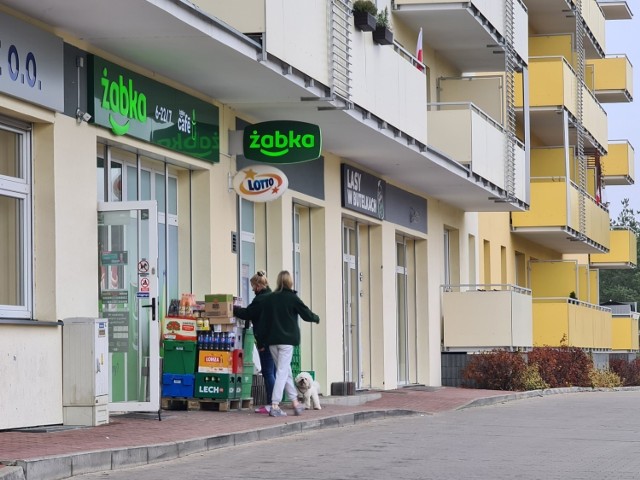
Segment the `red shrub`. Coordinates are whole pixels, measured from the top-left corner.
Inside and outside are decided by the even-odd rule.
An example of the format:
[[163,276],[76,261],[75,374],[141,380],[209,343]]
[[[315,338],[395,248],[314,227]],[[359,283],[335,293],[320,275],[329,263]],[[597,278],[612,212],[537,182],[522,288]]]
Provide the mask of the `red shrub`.
[[528,360],[529,364],[536,364],[543,379],[552,388],[576,386],[590,386],[589,373],[593,367],[593,363],[589,355],[581,349],[576,347],[560,346],[562,347],[535,347],[532,351],[528,353]]
[[498,390],[522,390],[522,385],[521,378],[526,367],[526,363],[520,354],[501,350],[492,350],[492,351],[474,355],[462,373],[463,378],[468,386],[479,388]]
[[609,366],[612,371],[619,375],[623,382],[623,386],[635,386],[640,385],[640,358],[637,358],[630,362],[625,359],[611,359],[609,362]]

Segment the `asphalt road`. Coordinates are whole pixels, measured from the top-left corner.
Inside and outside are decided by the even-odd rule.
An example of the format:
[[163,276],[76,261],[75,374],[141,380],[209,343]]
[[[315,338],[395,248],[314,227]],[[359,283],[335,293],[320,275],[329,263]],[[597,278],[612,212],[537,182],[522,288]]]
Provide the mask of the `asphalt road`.
[[150,480],[184,478],[189,480],[236,479],[284,480],[337,479],[397,480],[408,479],[466,480],[475,479],[607,480],[640,479],[640,391],[587,392],[547,396],[438,414],[382,420],[353,426],[317,431],[212,451],[150,466],[78,476],[73,479],[121,479]]

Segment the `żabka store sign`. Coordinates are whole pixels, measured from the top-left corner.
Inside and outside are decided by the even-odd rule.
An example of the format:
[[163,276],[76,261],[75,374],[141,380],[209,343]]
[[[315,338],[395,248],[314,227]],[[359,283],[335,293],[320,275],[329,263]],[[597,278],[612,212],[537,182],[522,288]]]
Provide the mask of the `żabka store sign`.
[[297,121],[268,121],[248,126],[244,129],[243,138],[243,153],[245,158],[263,163],[284,164],[299,163],[314,160],[320,157],[322,146],[320,127],[316,125]]
[[282,196],[288,187],[288,180],[286,176],[282,171],[275,167],[267,165],[252,165],[241,170],[236,174],[233,180],[233,185],[234,189],[239,196],[247,200],[254,202],[266,202],[274,200]]

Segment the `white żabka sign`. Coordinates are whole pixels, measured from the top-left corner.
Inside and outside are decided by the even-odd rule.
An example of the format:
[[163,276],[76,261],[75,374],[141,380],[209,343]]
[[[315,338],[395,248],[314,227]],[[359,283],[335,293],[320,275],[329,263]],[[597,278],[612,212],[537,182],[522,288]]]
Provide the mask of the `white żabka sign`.
[[239,196],[247,200],[254,202],[266,202],[274,200],[280,197],[288,189],[288,179],[282,171],[275,167],[268,165],[251,165],[240,170],[235,176],[233,180],[233,185],[234,189]]

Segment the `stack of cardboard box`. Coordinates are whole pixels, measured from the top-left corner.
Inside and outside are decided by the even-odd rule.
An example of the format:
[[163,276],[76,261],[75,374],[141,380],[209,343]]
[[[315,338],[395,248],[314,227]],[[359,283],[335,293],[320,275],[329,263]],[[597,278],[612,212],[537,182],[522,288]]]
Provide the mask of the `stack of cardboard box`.
[[243,350],[244,322],[236,320],[233,315],[233,304],[240,304],[240,299],[230,294],[209,294],[205,295],[203,308],[200,314],[202,318],[202,325],[198,333],[198,360],[194,396],[198,398],[229,399],[240,399],[242,394]]

